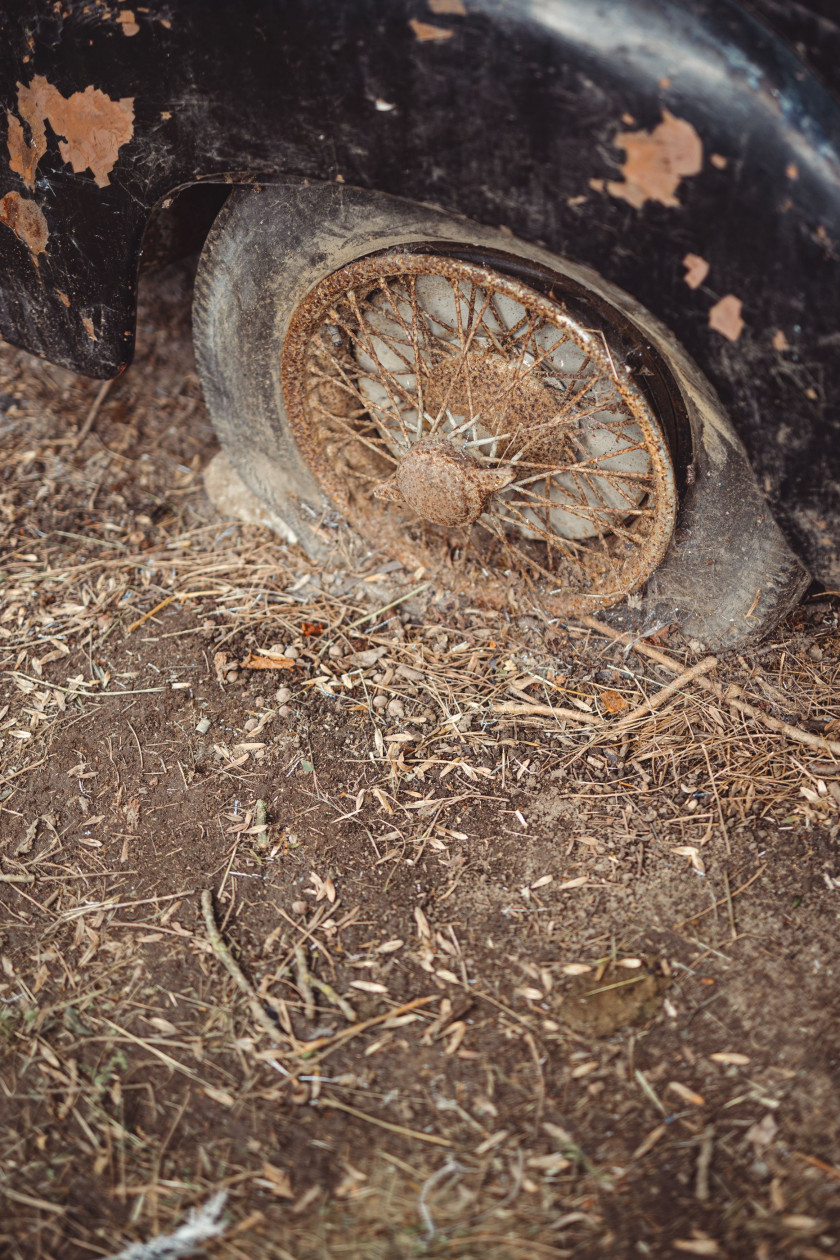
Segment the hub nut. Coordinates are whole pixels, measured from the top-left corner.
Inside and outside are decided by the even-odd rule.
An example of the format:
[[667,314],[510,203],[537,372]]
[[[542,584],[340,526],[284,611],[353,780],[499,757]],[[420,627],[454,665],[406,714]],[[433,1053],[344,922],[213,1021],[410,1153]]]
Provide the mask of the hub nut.
[[460,451],[448,439],[428,439],[416,443],[400,458],[394,476],[374,489],[375,497],[405,505],[423,519],[431,523],[451,527],[470,525],[480,517],[493,493],[510,484],[516,475],[512,469],[483,467],[469,455]]

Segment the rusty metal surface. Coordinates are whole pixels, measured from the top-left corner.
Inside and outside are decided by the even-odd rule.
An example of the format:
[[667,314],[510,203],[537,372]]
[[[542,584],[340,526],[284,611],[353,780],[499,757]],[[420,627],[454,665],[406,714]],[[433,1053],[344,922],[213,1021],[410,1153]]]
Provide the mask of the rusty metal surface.
[[290,426],[312,471],[333,502],[359,531],[403,557],[462,581],[495,604],[527,593],[554,614],[613,605],[639,589],[662,560],[673,532],[677,493],[667,441],[652,411],[620,363],[615,362],[603,333],[586,329],[557,303],[501,272],[437,254],[389,253],[353,262],[320,282],[294,312],[286,337],[282,365],[284,399]]

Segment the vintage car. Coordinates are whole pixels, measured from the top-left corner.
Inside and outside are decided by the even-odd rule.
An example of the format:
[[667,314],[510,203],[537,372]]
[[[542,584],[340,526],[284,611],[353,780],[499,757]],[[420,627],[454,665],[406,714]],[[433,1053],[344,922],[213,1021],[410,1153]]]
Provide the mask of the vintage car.
[[670,622],[704,645],[731,646],[767,632],[813,580],[840,588],[840,23],[836,0],[263,0],[234,5],[224,0],[4,0],[0,5],[0,81],[7,132],[0,156],[0,333],[14,344],[93,377],[111,378],[131,363],[138,273],[150,226],[168,206],[204,241],[194,292],[194,345],[208,407],[235,472],[312,555],[325,558],[345,528],[475,602],[552,619],[604,610],[643,633]]

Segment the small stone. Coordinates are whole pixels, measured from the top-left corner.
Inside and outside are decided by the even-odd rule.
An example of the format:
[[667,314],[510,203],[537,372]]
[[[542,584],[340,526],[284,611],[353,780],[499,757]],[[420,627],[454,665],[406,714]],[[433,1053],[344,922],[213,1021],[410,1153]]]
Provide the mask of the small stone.
[[292,903],[291,908],[293,914],[300,915],[305,913],[307,909],[307,903],[297,900]]
[[277,689],[275,693],[275,699],[279,706],[285,705],[292,699],[292,691],[287,687],[284,686]]
[[300,655],[298,649],[292,646],[289,646],[284,649],[284,654],[287,659],[294,660],[298,660]]
[[278,711],[279,716],[282,718],[287,719],[293,716],[293,709],[288,705],[283,705]]
[[195,728],[198,734],[204,735],[209,731],[211,724],[210,718],[202,717],[197,724]]
[[225,677],[227,682],[233,683],[238,680],[240,675],[240,671],[236,668],[235,668],[227,672]]
[[258,725],[258,720],[254,718],[249,718],[244,724],[243,728],[245,732],[250,732],[254,730]]
[[374,708],[380,710],[386,707],[388,703],[386,696],[380,694],[380,695],[375,696],[372,702]]
[[818,662],[823,659],[823,653],[820,647],[815,644],[809,650],[809,657],[813,660]]
[[399,719],[403,719],[405,716],[405,709],[403,703],[398,699],[394,697],[387,705],[387,714],[392,717]]
[[343,654],[343,650],[338,644],[331,644],[328,650],[328,656],[333,659],[339,659]]

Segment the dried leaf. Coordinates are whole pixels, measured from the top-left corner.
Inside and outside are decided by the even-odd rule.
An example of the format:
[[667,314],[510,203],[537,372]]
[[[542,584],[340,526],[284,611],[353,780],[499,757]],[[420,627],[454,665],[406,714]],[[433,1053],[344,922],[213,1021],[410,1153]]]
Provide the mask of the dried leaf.
[[240,663],[242,668],[253,670],[292,670],[295,666],[296,662],[290,658],[278,655],[255,653],[249,653],[248,657]]
[[620,693],[613,689],[608,689],[600,693],[600,701],[606,712],[612,715],[624,711],[630,707],[628,702]]

